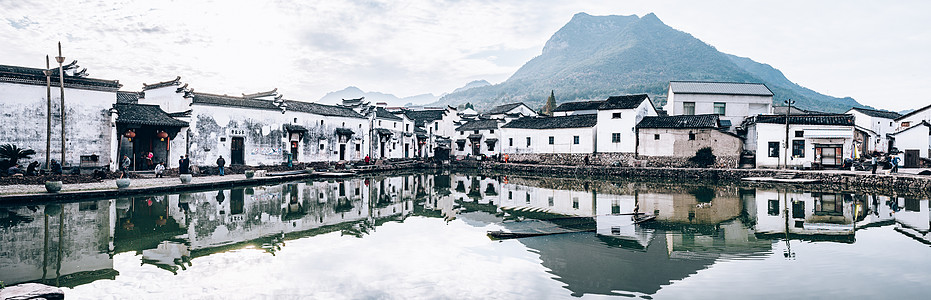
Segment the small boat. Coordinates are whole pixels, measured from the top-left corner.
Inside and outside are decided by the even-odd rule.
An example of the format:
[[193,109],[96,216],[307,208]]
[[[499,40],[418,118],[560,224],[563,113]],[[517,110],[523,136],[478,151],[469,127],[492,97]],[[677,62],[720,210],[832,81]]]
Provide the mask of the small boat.
[[651,221],[655,219],[656,217],[655,215],[643,214],[642,215],[639,214],[631,216],[632,219],[634,224],[640,224],[642,223]]
[[323,177],[337,178],[340,177],[348,177],[357,175],[357,173],[352,171],[343,171],[339,172],[314,172],[314,174]]
[[305,170],[296,170],[294,171],[279,172],[273,173],[267,173],[266,176],[282,176],[295,175],[304,174],[308,172]]

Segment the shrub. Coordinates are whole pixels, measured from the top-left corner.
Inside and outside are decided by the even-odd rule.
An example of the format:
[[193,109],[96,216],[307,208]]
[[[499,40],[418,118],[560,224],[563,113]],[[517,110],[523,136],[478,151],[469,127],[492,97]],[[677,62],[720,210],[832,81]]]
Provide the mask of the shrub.
[[714,165],[716,158],[711,148],[709,147],[705,147],[696,151],[696,155],[689,159],[690,162],[700,167],[708,167]]
[[19,159],[27,159],[31,158],[31,156],[36,154],[35,150],[29,149],[23,149],[11,144],[0,145],[0,159],[5,159],[10,161],[10,165],[15,165]]

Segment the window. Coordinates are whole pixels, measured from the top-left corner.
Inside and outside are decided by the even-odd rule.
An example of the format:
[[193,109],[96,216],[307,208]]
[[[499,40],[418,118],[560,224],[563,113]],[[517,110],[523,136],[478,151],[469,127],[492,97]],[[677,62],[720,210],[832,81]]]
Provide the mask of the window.
[[660,140],[660,135],[658,134],[654,134],[654,140]]
[[779,148],[780,142],[768,142],[768,157],[779,157]]
[[357,144],[355,145],[356,151],[361,151],[361,144]]
[[779,216],[780,214],[780,207],[779,202],[780,201],[771,199],[767,201],[767,214],[770,216]]
[[319,147],[320,150],[324,150],[325,148],[325,144],[320,144]]
[[409,131],[410,129],[410,124],[405,124],[405,131]]
[[712,105],[714,105],[714,112],[712,113],[719,115],[725,115],[726,109],[726,103],[720,102],[716,102]]
[[694,115],[695,113],[695,102],[683,102],[683,110],[682,114],[685,115]]
[[805,141],[803,140],[793,140],[792,143],[792,155],[795,157],[805,157]]
[[578,136],[574,136],[573,139],[573,144],[580,144],[580,137]]
[[910,122],[902,122],[900,127],[908,127],[910,126]]
[[512,193],[513,195],[512,191],[509,191],[508,194],[508,199],[510,200],[513,198],[512,195],[513,197]]
[[344,122],[343,121],[341,127],[345,127],[346,123]]
[[488,147],[488,151],[494,151],[494,149],[495,143],[486,143]]
[[804,131],[800,130],[799,131],[795,131],[795,137],[804,137]]
[[378,126],[381,126],[382,124],[381,120],[378,121]]
[[620,133],[612,133],[612,143],[620,143],[621,137],[620,138]]
[[475,134],[479,134],[479,130],[474,130],[473,133]]
[[689,138],[689,140],[695,140],[696,136],[695,137],[695,133],[690,131],[688,136]]
[[494,134],[494,130],[492,128],[489,133],[492,134]]
[[621,117],[621,113],[619,112],[615,112],[617,113],[612,113],[612,119],[620,119]]
[[548,206],[554,206],[554,198],[552,197],[548,197]]
[[437,122],[433,125],[435,125],[434,128],[436,130],[438,130],[438,127],[439,123]]
[[573,197],[572,202],[572,208],[574,209],[578,209],[579,207],[579,198],[577,197]]
[[508,140],[509,142],[509,146],[513,147],[513,138],[509,138]]
[[529,147],[531,146],[531,137],[526,137],[526,146]]
[[526,198],[525,202],[529,204],[531,201],[531,197],[529,193],[529,191],[526,195]]
[[460,131],[459,133],[460,135],[464,135],[464,131]]
[[393,126],[393,128],[397,128],[397,122],[392,122]]
[[296,119],[295,117],[293,120],[293,123],[297,123],[298,121],[297,117]]
[[548,139],[548,144],[553,145],[554,143],[554,136],[549,136]]
[[321,120],[320,122],[321,126],[324,125],[324,120]]

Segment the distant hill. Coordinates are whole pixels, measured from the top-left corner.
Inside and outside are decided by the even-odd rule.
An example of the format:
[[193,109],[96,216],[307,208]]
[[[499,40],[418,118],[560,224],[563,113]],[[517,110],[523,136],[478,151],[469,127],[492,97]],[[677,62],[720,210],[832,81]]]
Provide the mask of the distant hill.
[[472,88],[488,86],[491,85],[488,81],[484,80],[476,80],[466,84],[465,86],[456,89],[451,93],[454,93],[464,91]]
[[401,98],[391,94],[376,92],[366,92],[354,86],[350,86],[342,90],[328,93],[318,100],[319,103],[330,104],[340,104],[342,99],[353,99],[363,97],[372,104],[380,102],[385,102],[390,106],[403,106],[422,105],[436,102],[440,98],[432,94],[424,94]]
[[644,16],[594,16],[579,12],[546,42],[541,54],[526,63],[508,79],[502,83],[459,90],[441,97],[436,105],[458,105],[470,101],[479,111],[499,104],[522,101],[534,108],[542,107],[551,90],[555,90],[557,102],[606,98],[612,95],[647,93],[659,108],[664,104],[669,81],[681,80],[737,82],[763,82],[775,93],[774,102],[781,105],[785,99],[793,99],[802,109],[832,112],[843,112],[854,106],[863,106],[850,98],[839,98],[823,95],[789,81],[778,69],[749,59],[723,53],[687,33],[670,28],[652,13]]

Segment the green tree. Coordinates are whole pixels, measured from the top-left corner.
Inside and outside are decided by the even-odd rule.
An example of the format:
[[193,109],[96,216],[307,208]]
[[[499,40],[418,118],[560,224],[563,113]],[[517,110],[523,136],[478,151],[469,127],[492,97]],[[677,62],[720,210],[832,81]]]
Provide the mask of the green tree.
[[712,148],[708,147],[704,147],[696,151],[696,155],[689,159],[689,161],[700,167],[707,167],[711,166],[715,163],[716,157],[713,153]]
[[4,159],[9,160],[10,164],[15,165],[19,159],[27,159],[31,158],[31,156],[36,154],[35,150],[29,149],[21,149],[14,145],[10,144],[0,145],[0,159]]
[[554,92],[554,90],[551,90],[551,94],[548,98],[545,105],[544,105],[542,110],[542,114],[550,116],[552,116],[553,111],[556,107]]

